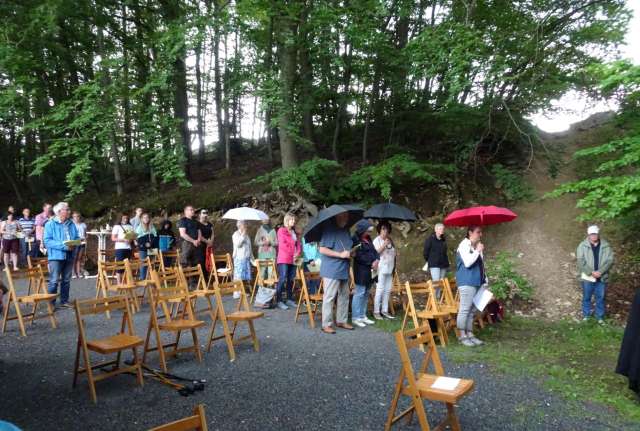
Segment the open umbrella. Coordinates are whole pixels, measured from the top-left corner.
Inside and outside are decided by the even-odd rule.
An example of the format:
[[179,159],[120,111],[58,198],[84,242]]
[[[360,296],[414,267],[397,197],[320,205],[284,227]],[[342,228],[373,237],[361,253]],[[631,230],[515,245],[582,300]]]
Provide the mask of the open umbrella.
[[222,217],[224,219],[238,220],[255,221],[260,221],[270,219],[268,215],[262,211],[254,208],[248,207],[238,207],[227,211]]
[[343,205],[333,205],[320,211],[316,217],[309,219],[303,235],[307,242],[316,242],[320,241],[322,234],[327,222],[337,215],[345,212],[349,213],[349,220],[345,228],[349,228],[362,218],[364,210],[356,205],[348,204]]
[[367,210],[364,214],[364,218],[379,219],[384,219],[394,221],[405,221],[412,222],[416,221],[416,216],[411,210],[403,206],[392,203],[389,202],[375,205]]
[[477,206],[454,211],[447,216],[444,220],[444,224],[450,226],[473,226],[471,225],[483,226],[509,222],[517,218],[517,214],[506,208],[491,206]]

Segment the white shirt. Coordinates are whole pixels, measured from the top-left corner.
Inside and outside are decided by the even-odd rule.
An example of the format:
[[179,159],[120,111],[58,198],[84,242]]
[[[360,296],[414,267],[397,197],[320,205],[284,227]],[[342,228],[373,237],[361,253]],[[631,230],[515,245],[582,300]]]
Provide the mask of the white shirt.
[[[129,224],[122,225],[118,224],[113,227],[112,231],[112,235],[116,235],[117,239],[121,240],[125,239],[125,234],[134,230],[132,226]],[[130,241],[124,242],[119,241],[115,243],[115,250],[122,249],[131,249],[131,245]]]
[[237,230],[232,234],[233,250],[233,258],[252,258],[252,248],[251,241],[248,234],[243,235]]
[[[396,252],[394,247],[390,243],[390,245],[384,248],[382,252],[379,252],[380,259],[378,265],[378,273],[385,274],[392,274],[395,264],[395,260]],[[384,240],[378,235],[373,242],[374,247],[378,250],[383,246]]]
[[467,237],[460,242],[457,250],[463,262],[464,266],[468,268],[472,266],[476,262],[479,257],[483,257],[481,252],[479,252],[473,248],[471,241]]

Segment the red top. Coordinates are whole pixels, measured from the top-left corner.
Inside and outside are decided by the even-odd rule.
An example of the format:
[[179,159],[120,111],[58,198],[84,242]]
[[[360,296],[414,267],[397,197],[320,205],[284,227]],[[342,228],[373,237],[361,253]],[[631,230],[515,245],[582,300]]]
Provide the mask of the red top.
[[294,258],[300,254],[301,250],[301,244],[299,238],[294,239],[288,229],[280,227],[277,232],[278,241],[277,264],[294,264]]

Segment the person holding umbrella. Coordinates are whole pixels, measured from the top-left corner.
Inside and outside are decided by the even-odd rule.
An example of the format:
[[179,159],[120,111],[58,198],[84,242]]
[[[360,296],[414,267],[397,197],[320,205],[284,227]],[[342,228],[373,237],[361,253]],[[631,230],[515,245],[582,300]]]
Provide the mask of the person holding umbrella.
[[[233,280],[240,280],[244,282],[251,280],[251,261],[253,257],[251,240],[248,234],[246,221],[242,220],[238,220],[236,223],[237,229],[232,236],[233,250]],[[234,292],[234,298],[236,299],[240,298],[240,292]]]

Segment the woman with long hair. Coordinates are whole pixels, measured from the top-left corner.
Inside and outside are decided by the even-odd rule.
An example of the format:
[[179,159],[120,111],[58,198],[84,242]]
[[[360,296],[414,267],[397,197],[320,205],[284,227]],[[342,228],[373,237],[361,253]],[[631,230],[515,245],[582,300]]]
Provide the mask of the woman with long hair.
[[391,224],[385,220],[381,220],[377,226],[378,236],[374,239],[373,244],[380,258],[378,265],[378,280],[374,300],[374,318],[378,320],[382,320],[383,316],[388,319],[396,319],[388,311],[388,305],[391,292],[393,278],[393,274],[395,267],[395,261],[397,253],[392,239],[390,235],[392,230]]

